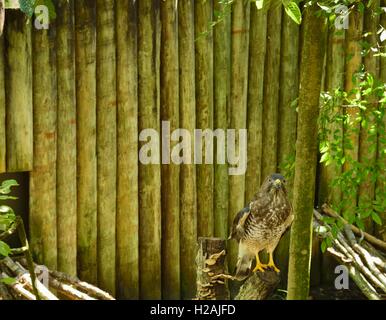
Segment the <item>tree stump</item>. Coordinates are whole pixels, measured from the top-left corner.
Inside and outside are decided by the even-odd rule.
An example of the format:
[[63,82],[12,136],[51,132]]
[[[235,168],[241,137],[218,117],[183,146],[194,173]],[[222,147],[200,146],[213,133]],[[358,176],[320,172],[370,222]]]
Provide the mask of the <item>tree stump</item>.
[[280,275],[274,271],[268,270],[262,272],[256,272],[251,275],[243,284],[240,288],[239,292],[235,298],[235,300],[264,300],[268,298],[273,292],[276,288],[280,282]]
[[198,250],[196,259],[197,269],[197,290],[196,299],[201,300],[228,300],[230,296],[227,285],[226,274],[226,267],[225,263],[226,259],[226,242],[224,239],[216,238],[210,238],[200,237],[198,240]]

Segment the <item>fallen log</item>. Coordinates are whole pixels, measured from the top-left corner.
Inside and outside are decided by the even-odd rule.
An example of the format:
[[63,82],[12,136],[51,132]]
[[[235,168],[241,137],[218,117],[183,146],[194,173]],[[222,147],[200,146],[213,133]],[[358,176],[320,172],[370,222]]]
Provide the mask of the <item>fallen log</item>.
[[[75,277],[57,271],[49,270],[46,266],[34,264],[35,268],[35,273],[37,269],[43,270],[47,270],[48,283],[48,287],[36,279],[35,282],[36,288],[40,298],[46,300],[58,300],[59,298],[50,291],[52,290],[60,295],[60,297],[67,300],[115,300],[111,295],[98,288]],[[31,300],[37,300],[33,289],[31,276],[28,271],[24,267],[29,266],[25,257],[14,258],[6,257],[0,261],[0,279],[12,278],[4,283],[0,283],[0,300],[16,299]]]
[[[344,264],[348,268],[349,274],[358,287],[367,298],[373,300],[382,300],[386,293],[386,275],[384,266],[386,262],[382,254],[369,244],[365,239],[369,237],[360,232],[359,233],[363,239],[359,242],[354,233],[354,227],[349,222],[344,223],[344,231],[338,231],[336,236],[332,236],[331,228],[328,224],[324,223],[322,214],[314,209],[314,230],[320,236],[325,238],[328,237],[333,245],[327,248],[327,252],[334,256],[337,261]],[[375,241],[371,235],[371,243],[377,243],[379,248],[379,242]],[[325,231],[321,231],[323,226]],[[339,219],[339,217],[334,217]]]

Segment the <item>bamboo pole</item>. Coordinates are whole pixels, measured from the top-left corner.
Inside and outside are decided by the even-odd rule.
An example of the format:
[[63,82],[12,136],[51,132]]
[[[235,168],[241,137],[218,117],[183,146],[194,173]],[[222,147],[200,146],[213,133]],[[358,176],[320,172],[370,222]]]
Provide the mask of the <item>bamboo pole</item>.
[[302,60],[307,63],[301,64],[300,77],[298,125],[297,135],[293,202],[294,220],[291,230],[288,278],[288,292],[287,299],[291,300],[298,299],[307,299],[309,291],[312,236],[312,215],[315,187],[317,152],[317,120],[319,113],[319,101],[321,88],[322,68],[325,52],[325,35],[327,35],[327,22],[325,18],[315,16],[318,10],[318,5],[314,4],[306,9],[304,19],[304,42],[302,50]]
[[[213,12],[212,1],[200,0],[196,0],[194,9],[195,20],[195,63],[196,67],[195,71],[196,91],[196,128],[204,130],[213,128],[213,40],[212,29],[208,26],[212,20]],[[197,204],[198,226],[198,236],[212,237],[214,233],[213,198],[213,191],[214,173],[212,164],[205,164],[206,159],[205,152],[207,145],[207,141],[203,139],[202,148],[202,164],[197,164]]]
[[[227,111],[229,108],[229,103],[230,99],[229,95],[230,81],[230,36],[231,18],[230,14],[226,12],[227,7],[217,0],[214,3],[214,10],[224,14],[223,20],[216,24],[213,30],[213,51],[214,59],[213,63],[214,73],[214,129],[227,130]],[[227,163],[222,164],[218,162],[217,151],[225,152],[225,146],[220,145],[218,139],[214,144],[214,157],[215,161],[214,170],[214,237],[228,238],[228,199],[229,195],[228,174],[228,167]]]
[[[294,156],[295,152],[297,117],[296,111],[292,104],[298,96],[299,86],[299,26],[285,13],[282,18],[281,56],[280,73],[279,116],[278,117],[279,121],[278,132],[278,165],[281,170],[290,157]],[[293,177],[287,177],[287,188],[290,192],[292,198]]]
[[7,25],[5,35],[8,44],[6,55],[7,81],[5,82],[6,88],[6,97],[7,113],[6,117],[7,139],[7,172],[20,171],[28,171],[32,170],[33,164],[33,129],[32,74],[31,41],[31,24],[27,24],[25,16],[22,12],[14,10],[7,10]]
[[[141,164],[139,168],[139,189],[140,227],[139,229],[140,249],[139,253],[140,261],[139,267],[140,271],[140,297],[143,299],[157,299],[161,298],[161,198],[160,189],[161,183],[160,168],[160,164]],[[160,126],[160,107],[159,64],[160,34],[159,12],[160,0],[153,0],[151,1],[138,1],[138,74],[139,130],[151,128],[159,132]],[[156,153],[155,157],[160,156],[160,146],[158,140],[155,149],[151,151]]]
[[57,133],[56,129],[57,113],[56,60],[55,52],[53,48],[53,44],[55,40],[55,27],[51,24],[49,30],[33,30],[33,83],[35,84],[33,90],[33,107],[34,125],[33,129],[34,143],[34,168],[30,175],[30,224],[31,246],[32,252],[38,262],[44,263],[50,268],[57,268],[57,223],[56,200],[56,165],[57,143]]
[[[330,29],[328,37],[326,73],[326,80],[325,82],[326,90],[332,94],[337,89],[344,89],[345,59],[345,31],[343,30]],[[331,187],[331,182],[342,173],[342,166],[338,164],[333,163],[328,166],[324,164],[320,164],[319,179],[319,192],[318,196],[319,202],[319,206],[327,202],[335,206],[340,204],[342,195],[342,191],[339,189]],[[322,282],[330,282],[334,280],[336,276],[334,270],[336,263],[335,259],[330,255],[324,255],[321,257],[322,261],[322,269],[321,276]],[[334,135],[342,136],[343,132],[342,124],[332,123],[329,127],[330,133],[327,138],[331,143],[335,140]],[[342,107],[338,105],[334,111],[342,114]]]
[[[332,93],[337,89],[344,89],[345,58],[345,31],[341,30],[331,29],[328,36],[326,82],[326,90]],[[322,165],[320,173],[319,202],[321,204],[328,202],[333,205],[337,205],[341,202],[342,191],[331,187],[330,184],[334,178],[341,174],[342,167],[336,164],[332,164],[328,166]],[[338,135],[341,136],[343,132],[343,128],[340,124],[332,123],[329,128],[331,132],[328,138],[330,142],[334,142],[334,135]],[[341,113],[341,108],[340,106],[334,111]]]
[[137,3],[130,1],[117,1],[116,6],[117,57],[117,140],[117,232],[117,280],[117,298],[138,299],[139,295],[138,225],[139,221],[138,212],[138,128],[137,67]]
[[98,282],[101,288],[115,295],[116,267],[115,263],[116,257],[116,166],[117,159],[116,140],[116,52],[115,43],[114,12],[115,0],[97,0],[97,16],[96,20],[97,26],[96,49],[96,74],[98,80],[96,84],[97,112],[97,189],[98,197],[97,201],[98,249]]
[[267,13],[262,10],[257,10],[256,6],[252,5],[251,8],[250,27],[249,68],[247,114],[248,144],[248,157],[245,187],[246,196],[246,201],[250,201],[261,185],[262,179],[261,174],[262,148],[263,104],[264,82],[264,76],[266,53],[267,17]]
[[[377,105],[369,104],[365,112],[368,119],[366,127],[361,126],[359,140],[359,162],[374,167],[377,155],[377,149],[373,144],[377,142],[372,140],[369,131],[372,126],[376,126],[376,120],[372,114],[377,109]],[[379,27],[379,15],[374,12],[379,9],[379,0],[372,2],[372,6],[365,11],[364,18],[364,33],[368,33],[368,36],[364,39],[372,46],[376,46],[377,42],[377,31]],[[358,192],[358,206],[371,204],[375,195],[375,184],[373,181],[371,174],[367,174],[363,182],[360,184]],[[378,78],[379,70],[379,62],[378,58],[373,56],[373,53],[370,49],[368,53],[363,59],[365,70],[370,73],[376,78]],[[365,230],[370,233],[373,233],[374,229],[374,223],[371,217],[364,220]],[[376,103],[376,97],[370,97],[368,101]]]
[[96,92],[95,37],[95,5],[90,1],[75,1],[75,30],[76,91],[77,115],[77,165],[78,173],[77,188],[78,198],[77,205],[78,209],[77,218],[77,239],[78,261],[78,273],[79,277],[88,282],[96,284],[97,280],[97,195],[96,172]]
[[[248,74],[249,33],[250,21],[250,4],[242,0],[238,0],[233,4],[232,19],[232,25],[231,29],[232,35],[231,58],[232,63],[231,68],[231,76],[230,113],[230,128],[237,130],[246,128],[247,106]],[[233,175],[229,176],[229,218],[228,222],[231,226],[236,213],[245,206],[245,174]],[[230,267],[231,271],[236,264],[237,256],[237,242],[230,242],[228,260]],[[235,151],[239,149],[240,141],[236,138]],[[241,153],[247,150],[240,150]]]
[[[376,235],[386,242],[386,212],[384,212],[380,215],[383,223],[382,226],[376,225],[375,226]],[[376,190],[380,192],[381,194],[385,192],[386,185],[385,182],[386,177],[386,173],[384,173],[381,178],[377,180]],[[386,83],[386,59],[381,57],[380,62],[380,80]],[[378,158],[385,158],[386,154],[385,155],[386,144],[381,142],[381,139],[378,139]],[[381,25],[386,27],[386,14],[384,11],[381,16]],[[386,8],[386,0],[381,0],[381,6]],[[385,128],[386,126],[386,115],[383,121]]]
[[4,37],[0,37],[0,173],[6,172],[6,108],[5,97],[6,99],[5,92],[5,68],[4,41]]
[[[354,84],[352,79],[354,74],[359,70],[362,61],[361,52],[361,47],[359,41],[362,37],[363,25],[363,15],[358,11],[352,11],[349,16],[349,27],[346,32],[346,44],[345,51],[346,55],[345,76],[345,91],[350,92],[353,88]],[[352,149],[344,149],[344,155],[346,159],[351,159],[354,161],[358,160],[359,134],[356,132],[351,132],[349,138],[353,147]],[[343,209],[343,214],[352,212],[357,203],[357,189],[354,190],[350,190],[350,193],[342,193],[342,199],[352,204]],[[352,119],[356,118],[358,112],[358,108],[347,108],[345,111],[348,116]],[[350,170],[349,161],[346,161],[343,167],[344,172]],[[359,127],[354,128],[359,132]]]
[[57,49],[58,105],[57,128],[58,133],[57,150],[57,184],[56,188],[57,196],[58,269],[72,275],[76,275],[77,260],[76,243],[77,198],[76,177],[76,116],[75,89],[74,40],[74,6],[73,1],[69,2],[62,0],[58,3],[58,9],[61,13],[57,18],[57,36],[56,41]]
[[[170,158],[170,152],[177,143],[170,141],[169,134],[162,143],[163,160],[167,159],[168,164],[162,164],[161,171],[162,190],[165,190],[162,195],[162,295],[163,299],[180,299],[180,237],[179,233],[180,223],[179,215],[180,207],[180,199],[174,195],[179,194],[179,165],[172,162]],[[161,93],[161,120],[169,122],[171,132],[179,128],[179,101],[178,54],[177,1],[173,0],[161,1],[161,24],[162,22],[160,63],[161,63],[160,75]]]
[[263,114],[264,112],[263,133],[263,145],[262,168],[262,179],[265,179],[268,175],[277,171],[277,151],[278,143],[277,139],[279,95],[279,82],[280,71],[281,37],[280,39],[281,29],[282,5],[269,10],[267,20],[267,52],[265,64],[264,93]]
[[[279,111],[278,119],[279,123],[278,128],[278,155],[278,166],[282,173],[284,170],[284,166],[295,154],[297,115],[296,111],[292,104],[298,96],[299,88],[299,26],[285,13],[282,18],[281,49],[280,74]],[[288,230],[283,236],[275,251],[275,255],[278,267],[281,271],[283,283],[286,284],[288,269],[289,249],[290,233]],[[286,179],[290,199],[292,199],[293,191],[293,176],[287,176]]]
[[[181,286],[181,297],[184,299],[191,299],[195,296],[196,290],[196,274],[195,263],[197,232],[196,173],[196,168],[194,164],[182,164],[180,170],[180,264]],[[179,81],[179,97],[180,127],[189,131],[192,136],[196,125],[195,101],[195,67],[194,44],[194,4],[193,0],[185,0],[178,3],[178,35],[179,57],[179,68],[180,72]],[[190,155],[190,159],[193,159],[193,148]]]

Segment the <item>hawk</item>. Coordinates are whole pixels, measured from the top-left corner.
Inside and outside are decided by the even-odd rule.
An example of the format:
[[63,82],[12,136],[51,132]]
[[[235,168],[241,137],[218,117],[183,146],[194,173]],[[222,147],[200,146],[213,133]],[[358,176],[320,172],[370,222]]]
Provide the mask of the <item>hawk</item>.
[[[259,271],[263,272],[265,268],[273,268],[276,272],[280,272],[273,262],[273,253],[282,235],[291,224],[293,220],[292,208],[287,196],[287,191],[285,185],[286,181],[282,175],[275,173],[267,177],[249,205],[240,211],[234,219],[230,238],[239,242],[238,255],[238,259],[234,279],[241,281],[245,279],[248,275],[254,258],[256,258],[256,265],[253,272]],[[269,261],[266,265],[261,263],[259,257],[259,252],[265,249],[269,255]]]

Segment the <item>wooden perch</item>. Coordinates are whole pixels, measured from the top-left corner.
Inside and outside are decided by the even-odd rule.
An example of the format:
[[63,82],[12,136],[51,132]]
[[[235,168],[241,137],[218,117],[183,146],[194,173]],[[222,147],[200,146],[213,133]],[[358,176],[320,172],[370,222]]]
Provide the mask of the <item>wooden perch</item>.
[[239,292],[235,298],[235,300],[264,300],[268,298],[274,291],[280,283],[280,278],[279,274],[271,270],[267,270],[263,272],[256,272],[252,274],[249,278],[245,280],[244,284],[240,288]]
[[197,290],[196,299],[201,300],[225,300],[229,299],[229,291],[227,287],[227,279],[232,277],[226,274],[225,258],[226,256],[226,242],[224,239],[214,238],[208,238],[200,237],[198,240],[198,250],[196,259],[197,267]]

